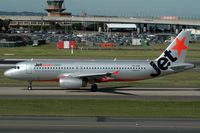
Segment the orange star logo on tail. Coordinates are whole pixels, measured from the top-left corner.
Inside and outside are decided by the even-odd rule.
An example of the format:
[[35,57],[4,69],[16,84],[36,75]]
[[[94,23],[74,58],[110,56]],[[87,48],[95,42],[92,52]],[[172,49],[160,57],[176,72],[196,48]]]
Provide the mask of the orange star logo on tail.
[[172,48],[172,50],[176,50],[178,54],[178,57],[180,57],[183,50],[187,50],[188,48],[185,44],[186,37],[185,37],[181,40],[180,38],[180,41],[177,37],[176,41],[176,45]]

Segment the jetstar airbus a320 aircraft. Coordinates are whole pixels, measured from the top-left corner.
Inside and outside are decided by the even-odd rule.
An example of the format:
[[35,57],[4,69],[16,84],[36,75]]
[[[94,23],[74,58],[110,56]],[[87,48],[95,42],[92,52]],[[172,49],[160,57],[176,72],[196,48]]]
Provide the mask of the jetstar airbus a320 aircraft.
[[15,67],[5,71],[4,75],[9,78],[19,80],[24,80],[29,82],[28,89],[31,90],[33,81],[58,81],[61,88],[68,89],[76,89],[81,87],[85,87],[89,84],[91,84],[91,91],[97,91],[97,87],[96,83],[103,82],[109,82],[114,81],[118,82],[123,81],[135,81],[149,79],[153,78],[167,75],[175,73],[194,68],[194,64],[184,63],[185,59],[186,53],[188,49],[191,32],[189,31],[182,31],[176,38],[161,55],[157,59],[153,60],[147,60],[139,61],[131,60],[127,61],[117,60],[110,61],[106,60],[82,60],[84,61],[79,60],[59,61],[28,61],[17,63]]

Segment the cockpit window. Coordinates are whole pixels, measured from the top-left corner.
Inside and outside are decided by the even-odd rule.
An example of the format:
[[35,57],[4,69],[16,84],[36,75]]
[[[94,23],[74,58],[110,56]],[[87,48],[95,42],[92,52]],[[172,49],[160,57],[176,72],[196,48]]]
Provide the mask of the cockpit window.
[[20,68],[19,66],[15,66],[11,68],[17,69],[21,69]]

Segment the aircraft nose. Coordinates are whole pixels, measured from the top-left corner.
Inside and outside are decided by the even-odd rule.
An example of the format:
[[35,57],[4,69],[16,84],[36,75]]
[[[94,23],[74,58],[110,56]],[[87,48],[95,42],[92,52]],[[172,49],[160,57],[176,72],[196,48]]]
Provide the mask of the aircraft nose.
[[4,76],[6,77],[10,77],[8,78],[12,77],[12,71],[10,70],[8,70],[4,72]]

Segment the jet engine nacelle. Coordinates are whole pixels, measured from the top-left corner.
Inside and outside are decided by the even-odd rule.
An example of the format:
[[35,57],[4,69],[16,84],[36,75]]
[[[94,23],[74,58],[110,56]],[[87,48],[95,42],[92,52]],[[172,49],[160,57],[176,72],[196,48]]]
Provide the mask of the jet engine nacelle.
[[87,83],[82,80],[83,79],[73,78],[62,78],[59,80],[60,86],[61,88],[68,89],[80,89],[78,88],[83,87],[87,86]]

